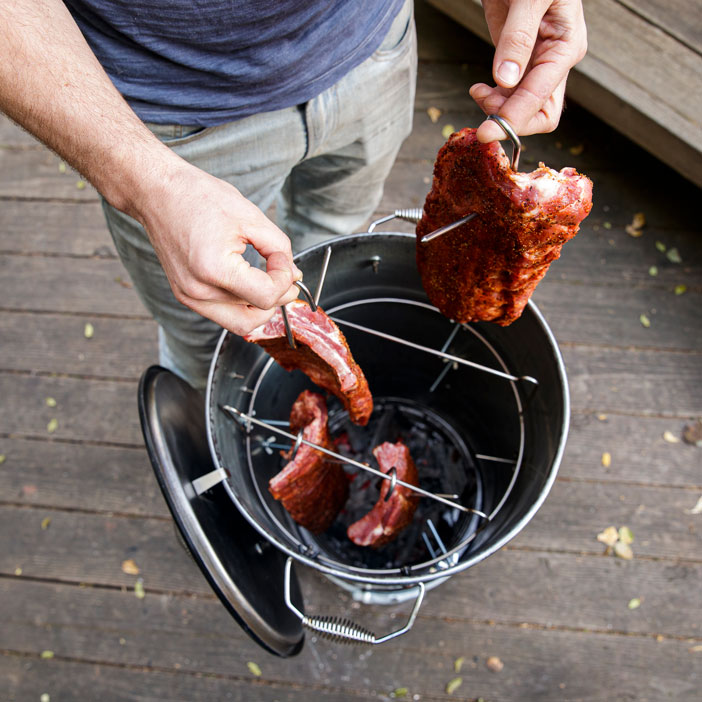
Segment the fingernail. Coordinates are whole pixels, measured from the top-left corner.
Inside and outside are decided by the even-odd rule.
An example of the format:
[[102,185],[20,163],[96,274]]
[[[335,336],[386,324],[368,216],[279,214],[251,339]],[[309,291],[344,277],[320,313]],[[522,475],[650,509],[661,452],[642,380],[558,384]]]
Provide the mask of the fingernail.
[[500,65],[497,71],[497,75],[502,82],[508,87],[511,87],[517,84],[519,77],[520,69],[518,64],[512,61],[503,61]]

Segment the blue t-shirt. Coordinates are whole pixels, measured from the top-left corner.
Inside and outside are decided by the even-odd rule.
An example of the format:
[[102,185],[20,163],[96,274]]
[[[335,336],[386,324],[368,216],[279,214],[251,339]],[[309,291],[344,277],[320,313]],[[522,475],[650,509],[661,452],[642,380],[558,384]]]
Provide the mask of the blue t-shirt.
[[102,66],[140,118],[149,122],[209,126],[306,102],[336,82],[377,50],[404,0],[64,0]]

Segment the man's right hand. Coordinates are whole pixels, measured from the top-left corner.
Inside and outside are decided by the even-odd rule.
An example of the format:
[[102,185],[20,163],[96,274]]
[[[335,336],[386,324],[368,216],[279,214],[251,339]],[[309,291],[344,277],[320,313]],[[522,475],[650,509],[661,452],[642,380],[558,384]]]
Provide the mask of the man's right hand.
[[[299,292],[293,281],[302,279],[302,274],[293,263],[290,239],[233,186],[204,172],[174,156],[177,162],[167,158],[168,168],[158,179],[158,183],[138,204],[137,210],[132,213],[144,226],[165,271],[176,298],[182,303],[234,333],[243,335],[270,319],[276,308],[295,299]],[[249,264],[243,257],[247,244],[252,245],[266,261],[266,272]]]

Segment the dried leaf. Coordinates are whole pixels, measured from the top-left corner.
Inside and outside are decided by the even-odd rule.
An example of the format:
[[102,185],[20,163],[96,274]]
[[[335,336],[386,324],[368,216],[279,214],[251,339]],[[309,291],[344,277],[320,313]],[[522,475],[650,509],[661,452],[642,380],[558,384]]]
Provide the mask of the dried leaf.
[[42,693],[40,697],[40,702],[50,702],[50,695],[47,693]]
[[447,683],[445,690],[447,694],[453,694],[461,685],[463,681],[461,677],[455,677]]
[[597,415],[597,419],[600,421],[606,421],[608,417],[607,414],[601,413]]
[[663,253],[665,253],[666,249],[666,246],[660,241],[655,241],[655,246],[657,250]]
[[603,227],[608,230],[610,230],[612,229],[612,225],[610,222],[606,221],[603,223]]
[[454,670],[456,673],[460,672],[460,671],[465,660],[465,657],[458,657],[454,662]]
[[642,229],[646,224],[646,220],[645,216],[643,212],[638,212],[633,215],[631,226],[637,229]]
[[583,144],[579,144],[569,148],[569,151],[571,155],[578,156],[582,154],[584,152],[585,148]]
[[611,464],[611,454],[608,452],[604,452],[602,455],[601,460],[602,466],[606,468],[609,468]]
[[490,656],[486,661],[486,667],[493,672],[500,672],[504,669],[504,664],[499,657],[495,656]]
[[47,432],[49,433],[53,433],[57,430],[58,426],[58,420],[55,418],[51,418],[47,425]]
[[663,434],[663,438],[666,442],[671,443],[679,443],[680,441],[681,440],[670,431],[666,430]]
[[16,567],[14,571],[14,575],[16,576],[20,576],[22,573],[22,568],[20,567]]
[[259,677],[263,674],[259,666],[254,662],[247,662],[247,666],[252,675]]
[[644,328],[650,328],[651,324],[651,322],[647,315],[641,313],[640,318],[640,322]]
[[455,130],[453,125],[451,124],[446,124],[442,129],[442,135],[444,139],[448,139],[454,132]]
[[395,698],[399,698],[406,697],[408,693],[408,688],[402,687],[398,687],[400,688],[397,688],[391,692],[391,697]]
[[694,515],[702,513],[702,495],[698,500],[695,506],[690,510],[689,511],[690,514],[694,514]]
[[640,606],[642,601],[641,598],[636,597],[631,599],[628,603],[628,609],[632,610],[636,609]]
[[654,266],[650,266],[648,271],[649,275],[653,277],[657,276],[659,271],[658,270],[657,266],[653,265]]
[[696,645],[689,648],[689,652],[694,653],[702,652],[702,645]]
[[693,424],[685,426],[683,430],[683,440],[687,443],[698,447],[702,447],[702,420],[697,420],[697,422]]
[[613,526],[609,526],[603,531],[597,535],[597,540],[602,543],[610,547],[612,547],[617,542],[619,537],[617,529]]
[[634,238],[638,238],[642,236],[643,232],[640,228],[637,228],[632,225],[626,225],[625,230],[627,234]]
[[680,295],[684,294],[687,290],[687,286],[684,284],[680,284],[675,286],[674,290],[674,294],[676,295]]
[[134,586],[134,592],[135,596],[139,599],[144,599],[145,595],[145,591],[142,578],[138,578]]
[[440,109],[433,106],[431,106],[427,109],[427,113],[432,123],[436,123],[443,112]]
[[0,465],[5,462],[6,458],[6,455],[2,454],[0,454]]
[[622,526],[618,531],[618,537],[621,542],[627,545],[633,543],[634,539],[633,533],[628,526]]
[[82,190],[85,189],[86,185],[86,183],[85,181],[81,179],[76,182],[76,187],[78,190]]
[[129,559],[122,562],[121,568],[124,573],[131,575],[138,575],[140,571],[133,559]]
[[46,397],[45,402],[46,406],[51,407],[53,407],[52,408],[57,406],[57,401],[52,397]]
[[677,248],[671,248],[666,252],[666,256],[670,262],[677,263],[677,264],[682,263],[682,258],[678,252]]
[[54,657],[54,652],[50,650],[45,650],[40,653],[42,659],[50,659]]
[[61,161],[60,161],[58,165],[58,169],[60,173],[65,173],[67,170],[67,166],[65,162]]
[[46,517],[42,520],[41,525],[41,529],[44,530],[48,529],[49,526],[51,522],[51,518],[50,517]]
[[618,541],[614,546],[614,551],[617,556],[625,560],[629,560],[633,559],[633,552],[630,546],[620,541]]
[[93,337],[94,333],[94,328],[92,324],[88,322],[88,323],[85,324],[84,330],[84,334],[85,338],[89,339]]

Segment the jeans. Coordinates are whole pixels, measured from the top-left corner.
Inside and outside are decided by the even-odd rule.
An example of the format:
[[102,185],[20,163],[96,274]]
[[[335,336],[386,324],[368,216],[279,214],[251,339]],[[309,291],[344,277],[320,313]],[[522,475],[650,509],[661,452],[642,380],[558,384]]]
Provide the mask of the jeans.
[[[232,184],[245,196],[265,212],[275,203],[276,223],[291,239],[294,253],[333,236],[352,233],[364,224],[380,202],[384,184],[401,145],[412,129],[417,55],[412,0],[407,0],[378,50],[335,85],[307,103],[211,127],[147,124],[153,133],[185,160]],[[198,388],[205,388],[210,362],[222,328],[178,302],[143,228],[135,220],[102,201],[109,230],[118,252],[141,299],[159,325],[159,362]],[[256,263],[256,252],[247,252],[247,259]]]

